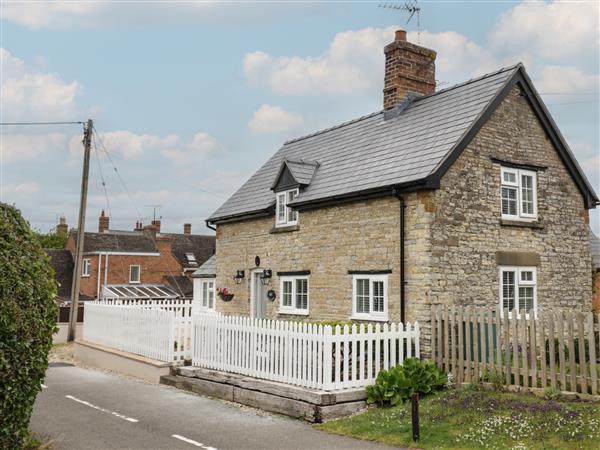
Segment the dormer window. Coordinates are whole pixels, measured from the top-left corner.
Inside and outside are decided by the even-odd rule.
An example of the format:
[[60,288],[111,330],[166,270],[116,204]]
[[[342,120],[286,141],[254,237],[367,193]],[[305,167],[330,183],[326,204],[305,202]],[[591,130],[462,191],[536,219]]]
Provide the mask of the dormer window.
[[290,203],[296,198],[299,192],[298,188],[288,190],[279,192],[276,193],[276,226],[278,227],[294,225],[298,223],[298,212],[287,206]]
[[192,253],[185,253],[188,264],[193,265],[198,265],[195,255]]

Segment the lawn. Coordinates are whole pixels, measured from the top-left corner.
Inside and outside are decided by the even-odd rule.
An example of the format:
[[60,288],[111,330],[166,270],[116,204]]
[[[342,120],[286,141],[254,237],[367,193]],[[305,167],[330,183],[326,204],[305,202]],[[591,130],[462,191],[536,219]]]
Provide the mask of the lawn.
[[420,405],[421,439],[419,445],[412,442],[410,402],[397,407],[381,408],[371,407],[365,413],[315,426],[320,429],[333,433],[400,446],[407,446],[425,449],[600,449],[600,403],[566,402],[542,399],[529,394],[519,394],[466,388],[443,391],[422,399]]

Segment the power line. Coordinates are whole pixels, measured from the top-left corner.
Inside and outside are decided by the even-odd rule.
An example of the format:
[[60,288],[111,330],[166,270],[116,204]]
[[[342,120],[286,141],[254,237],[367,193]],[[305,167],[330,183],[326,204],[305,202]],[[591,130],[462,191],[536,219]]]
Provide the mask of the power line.
[[22,126],[39,125],[64,125],[79,124],[83,124],[86,122],[80,121],[66,121],[64,122],[6,122],[0,123],[0,126],[17,126],[24,125]]

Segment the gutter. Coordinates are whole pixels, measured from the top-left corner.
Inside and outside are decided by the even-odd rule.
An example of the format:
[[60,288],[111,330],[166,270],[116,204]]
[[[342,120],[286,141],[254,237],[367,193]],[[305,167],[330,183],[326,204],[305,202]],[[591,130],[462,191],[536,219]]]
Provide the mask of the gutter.
[[399,200],[400,212],[400,231],[399,229],[400,237],[400,244],[399,242],[400,250],[400,319],[403,324],[405,323],[405,247],[405,201],[400,189],[394,188],[392,191],[393,195]]
[[216,232],[216,227],[211,225],[211,223],[209,219],[206,219],[205,222],[206,227]]

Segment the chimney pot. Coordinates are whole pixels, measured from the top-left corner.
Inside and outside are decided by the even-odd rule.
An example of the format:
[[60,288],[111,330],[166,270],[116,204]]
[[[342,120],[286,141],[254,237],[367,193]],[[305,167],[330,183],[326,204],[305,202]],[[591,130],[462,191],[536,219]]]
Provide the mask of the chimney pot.
[[189,223],[185,223],[183,227],[183,230],[184,234],[189,235],[191,234],[191,229],[192,225]]
[[407,34],[405,30],[401,30],[401,29],[395,31],[395,41],[406,41],[407,39]]
[[99,233],[103,233],[108,231],[109,229],[109,217],[105,215],[105,211],[103,209],[99,218],[99,225],[98,229]]
[[390,110],[400,103],[410,100],[410,95],[427,95],[435,92],[435,66],[436,52],[416,44],[407,41],[405,30],[396,30],[394,41],[384,47],[385,58],[384,99],[384,110]]

